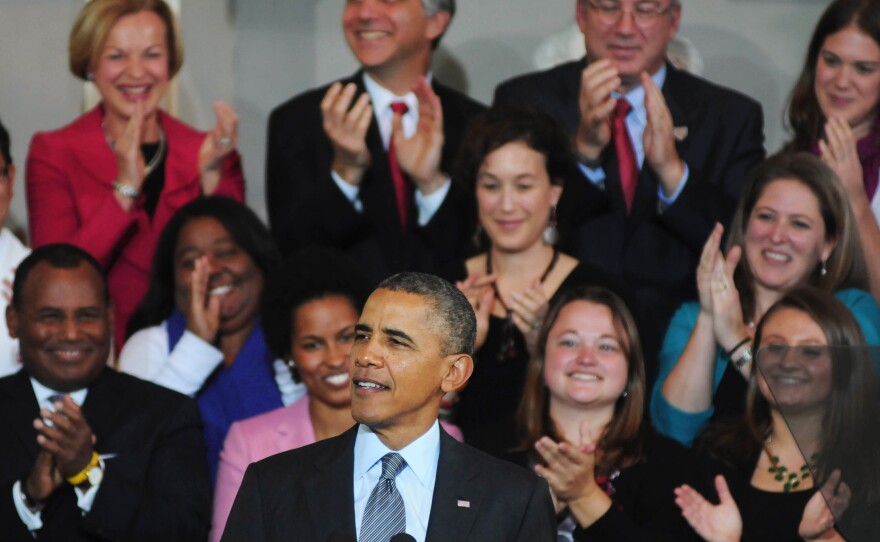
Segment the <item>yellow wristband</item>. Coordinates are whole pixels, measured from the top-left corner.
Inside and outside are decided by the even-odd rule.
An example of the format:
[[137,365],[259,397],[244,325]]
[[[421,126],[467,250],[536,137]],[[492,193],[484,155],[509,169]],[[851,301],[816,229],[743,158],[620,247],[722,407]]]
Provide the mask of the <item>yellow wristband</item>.
[[91,459],[87,466],[83,470],[76,474],[72,476],[67,478],[67,482],[74,486],[77,486],[82,483],[88,479],[89,471],[93,468],[99,465],[99,454],[93,450],[93,454]]

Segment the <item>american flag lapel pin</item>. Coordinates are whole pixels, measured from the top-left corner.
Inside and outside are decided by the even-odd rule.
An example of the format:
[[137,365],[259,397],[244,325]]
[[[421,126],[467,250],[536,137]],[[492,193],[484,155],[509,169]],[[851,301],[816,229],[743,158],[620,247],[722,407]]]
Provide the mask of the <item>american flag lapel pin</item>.
[[470,501],[466,500],[458,499],[457,502],[457,506],[460,508],[470,508]]

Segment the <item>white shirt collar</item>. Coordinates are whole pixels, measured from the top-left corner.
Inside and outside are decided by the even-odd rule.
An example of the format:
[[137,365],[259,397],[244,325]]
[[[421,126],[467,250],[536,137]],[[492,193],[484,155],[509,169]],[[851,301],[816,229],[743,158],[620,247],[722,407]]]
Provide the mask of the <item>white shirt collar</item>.
[[[391,131],[391,124],[393,115],[390,105],[394,102],[404,102],[408,107],[408,111],[403,116],[404,137],[410,138],[414,134],[418,121],[418,99],[412,90],[403,96],[398,96],[384,87],[364,71],[363,80],[366,91],[369,95],[385,148],[387,149]],[[429,72],[426,76],[430,84],[433,75]]]
[[[45,386],[32,377],[29,378],[38,403],[41,408],[47,406],[51,403],[50,398],[54,395],[63,395],[62,393]],[[78,406],[82,406],[87,394],[88,390],[86,387],[72,392],[67,393]]]
[[[414,441],[402,449],[397,451],[407,463],[406,468],[411,469],[423,486],[427,488],[432,488],[435,479],[440,449],[440,435],[439,422],[435,421],[431,427],[422,435]],[[374,432],[362,423],[358,428],[355,444],[354,455],[354,481],[360,480],[369,470],[378,464],[381,469],[381,458],[386,454],[394,451],[385,446]]]

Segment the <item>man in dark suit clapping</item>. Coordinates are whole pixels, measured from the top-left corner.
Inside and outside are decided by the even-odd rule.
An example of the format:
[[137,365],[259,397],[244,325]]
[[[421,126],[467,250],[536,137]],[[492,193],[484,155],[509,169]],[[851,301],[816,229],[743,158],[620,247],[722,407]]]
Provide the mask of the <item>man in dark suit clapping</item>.
[[355,343],[351,355],[352,415],[359,424],[342,435],[268,458],[248,468],[223,535],[223,541],[340,541],[385,542],[400,533],[407,533],[419,542],[509,541],[536,542],[555,540],[556,520],[547,483],[530,472],[479,452],[450,438],[436,422],[442,395],[465,384],[473,369],[472,353],[476,330],[475,314],[464,296],[450,284],[434,276],[416,273],[403,273],[384,280],[368,300],[357,325]]
[[448,175],[470,120],[485,107],[441,83],[429,74],[432,52],[450,24],[455,11],[455,0],[348,0],[342,13],[342,33],[362,68],[352,76],[327,86],[307,91],[276,107],[269,119],[266,171],[266,189],[270,228],[284,254],[304,245],[318,244],[343,249],[361,261],[361,271],[376,283],[393,273],[406,270],[433,271],[445,263],[466,257],[475,226],[473,193],[451,182]]
[[679,28],[682,8],[678,0],[576,0],[576,19],[585,39],[587,55],[584,59],[509,80],[496,88],[495,103],[528,104],[550,112],[570,133],[579,163],[565,187],[558,211],[561,224],[569,230],[567,249],[575,256],[621,276],[629,282],[637,299],[649,376],[653,376],[660,339],[674,310],[685,300],[696,297],[694,274],[702,247],[717,221],[728,225],[749,170],[764,158],[762,111],[757,101],[682,71],[665,62],[667,47]]

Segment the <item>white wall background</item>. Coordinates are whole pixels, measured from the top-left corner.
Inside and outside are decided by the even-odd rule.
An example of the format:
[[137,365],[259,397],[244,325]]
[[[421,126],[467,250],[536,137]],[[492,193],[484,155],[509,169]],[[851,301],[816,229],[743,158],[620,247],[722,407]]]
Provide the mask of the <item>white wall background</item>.
[[[339,23],[344,0],[180,0],[187,59],[179,76],[179,117],[204,130],[214,124],[211,104],[218,99],[232,102],[240,114],[240,147],[246,171],[248,203],[265,217],[263,170],[266,119],[272,108],[295,94],[353,72],[357,67],[343,40]],[[782,117],[786,96],[800,68],[812,28],[829,0],[683,0],[682,34],[691,40],[703,56],[704,77],[751,95],[764,105],[768,150],[776,150],[785,139]],[[73,120],[82,110],[82,84],[66,70],[68,32],[83,0],[0,0],[0,117],[12,134],[14,159],[20,170],[10,220],[15,227],[26,225],[23,183],[26,148],[34,131],[56,128]],[[574,0],[458,0],[458,13],[435,58],[435,76],[488,104],[496,84],[509,77],[532,70],[532,53],[543,39],[566,28],[573,21]]]

